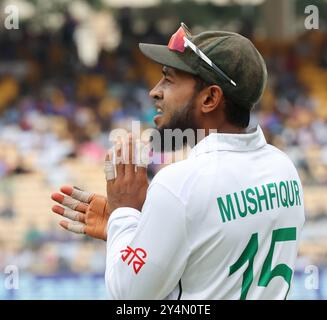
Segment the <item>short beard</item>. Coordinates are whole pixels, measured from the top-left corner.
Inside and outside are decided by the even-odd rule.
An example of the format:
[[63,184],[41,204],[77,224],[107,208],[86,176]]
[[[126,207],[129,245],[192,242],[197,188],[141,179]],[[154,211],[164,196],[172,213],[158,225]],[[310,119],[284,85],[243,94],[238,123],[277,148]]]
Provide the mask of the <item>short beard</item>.
[[169,152],[179,150],[187,144],[187,137],[183,136],[182,140],[182,144],[178,143],[177,142],[174,135],[172,137],[171,143],[164,142],[168,138],[164,136],[166,131],[167,136],[171,137],[172,136],[167,133],[177,129],[181,130],[181,132],[185,132],[185,130],[192,130],[195,138],[196,136],[197,125],[195,119],[195,100],[196,94],[193,94],[188,103],[181,108],[178,108],[169,123],[163,126],[156,130],[160,136],[160,145],[152,138],[152,145],[153,151],[160,152]]

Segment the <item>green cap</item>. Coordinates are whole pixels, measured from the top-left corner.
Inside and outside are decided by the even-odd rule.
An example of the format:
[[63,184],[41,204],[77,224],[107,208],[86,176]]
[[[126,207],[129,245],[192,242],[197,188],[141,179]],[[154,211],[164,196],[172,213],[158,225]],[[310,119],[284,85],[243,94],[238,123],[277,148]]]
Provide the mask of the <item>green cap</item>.
[[250,40],[236,33],[221,31],[207,31],[187,38],[195,45],[219,68],[231,79],[237,84],[233,85],[223,77],[222,77],[207,63],[202,59],[193,51],[187,47],[184,52],[174,51],[163,45],[148,44],[140,43],[139,46],[143,54],[152,60],[160,64],[181,70],[198,76],[210,84],[218,84],[222,89],[225,96],[242,107],[250,109],[258,102],[262,95],[267,81],[267,71],[265,62],[261,55]]

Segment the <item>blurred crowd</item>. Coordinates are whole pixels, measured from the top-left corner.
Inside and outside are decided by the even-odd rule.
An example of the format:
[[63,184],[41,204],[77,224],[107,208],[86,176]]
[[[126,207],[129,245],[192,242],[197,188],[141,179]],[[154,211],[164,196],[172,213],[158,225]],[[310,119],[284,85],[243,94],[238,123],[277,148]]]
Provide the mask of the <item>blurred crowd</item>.
[[29,273],[35,274],[41,276],[47,276],[55,274],[67,275],[72,273],[81,274],[103,274],[105,267],[105,246],[99,245],[95,240],[85,237],[81,239],[73,236],[72,234],[66,233],[64,235],[57,231],[57,226],[53,226],[53,232],[42,232],[31,224],[24,235],[22,246],[14,250],[9,250],[1,246],[0,257],[0,265],[3,270],[9,265],[14,265],[18,267],[20,272],[24,274]]
[[[112,52],[101,51],[96,65],[91,68],[86,67],[80,62],[73,37],[75,24],[69,18],[60,33],[51,33],[31,34],[23,28],[14,32],[15,36],[8,32],[2,33],[0,39],[1,50],[0,55],[0,177],[36,170],[43,170],[48,176],[49,183],[65,179],[64,173],[56,172],[56,176],[51,176],[51,169],[65,159],[83,156],[89,157],[95,161],[102,161],[105,150],[108,146],[108,132],[115,127],[129,127],[132,119],[141,120],[145,128],[153,126],[152,119],[154,112],[151,101],[148,96],[148,90],[160,76],[160,68],[145,59],[138,50],[137,43],[143,41],[150,41],[163,44],[169,40],[157,30],[152,29],[141,36],[123,32],[121,45]],[[325,184],[327,180],[327,114],[326,110],[327,98],[324,85],[327,78],[327,38],[325,34],[315,31],[304,34],[290,43],[275,44],[268,40],[252,39],[265,57],[268,66],[269,83],[263,99],[256,108],[252,121],[259,122],[265,131],[268,141],[284,150],[292,159],[300,170],[303,184]]]
[[[108,144],[108,134],[113,128],[120,127],[129,128],[132,119],[140,120],[145,128],[153,127],[152,118],[155,111],[148,96],[148,91],[160,77],[161,69],[143,57],[138,50],[137,42],[167,43],[169,39],[153,26],[142,35],[134,35],[122,28],[122,43],[112,52],[101,51],[96,65],[92,68],[84,66],[79,59],[74,39],[75,22],[68,18],[61,31],[54,34],[49,32],[33,34],[23,28],[12,32],[5,32],[0,35],[0,129],[0,200],[5,204],[0,207],[0,219],[14,219],[17,213],[11,204],[15,191],[10,186],[10,178],[35,172],[42,173],[48,186],[56,187],[69,180],[70,174],[62,164],[68,159],[78,161],[84,158],[93,163],[102,163]],[[251,120],[253,124],[259,122],[269,142],[284,150],[293,160],[300,172],[303,185],[327,185],[327,96],[324,88],[327,78],[327,34],[316,31],[306,33],[290,42],[281,44],[258,38],[252,39],[264,56],[268,65],[269,81],[267,89]],[[103,246],[94,244],[91,240],[79,241],[61,232],[56,235],[41,232],[32,225],[25,234],[23,243],[18,251],[6,254],[1,249],[0,266],[19,259],[17,264],[34,273],[79,272],[86,270],[94,273],[104,269]]]
[[269,82],[263,98],[257,108],[256,117],[265,132],[268,142],[278,147],[289,155],[300,172],[301,180],[304,185],[317,185],[326,186],[327,182],[327,94],[325,85],[327,80],[327,37],[325,33],[313,31],[303,34],[289,43],[275,44],[268,41],[258,41],[258,48],[263,53],[268,66]]

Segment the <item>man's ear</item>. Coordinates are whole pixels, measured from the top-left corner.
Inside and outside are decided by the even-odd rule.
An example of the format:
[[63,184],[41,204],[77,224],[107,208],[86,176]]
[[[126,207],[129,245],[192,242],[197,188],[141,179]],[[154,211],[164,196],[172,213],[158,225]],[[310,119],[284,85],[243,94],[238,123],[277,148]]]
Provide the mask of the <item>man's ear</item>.
[[209,113],[215,110],[222,105],[223,97],[223,92],[220,86],[216,85],[212,85],[202,90],[203,91],[199,94],[201,95],[200,99],[201,105],[201,112],[205,113]]

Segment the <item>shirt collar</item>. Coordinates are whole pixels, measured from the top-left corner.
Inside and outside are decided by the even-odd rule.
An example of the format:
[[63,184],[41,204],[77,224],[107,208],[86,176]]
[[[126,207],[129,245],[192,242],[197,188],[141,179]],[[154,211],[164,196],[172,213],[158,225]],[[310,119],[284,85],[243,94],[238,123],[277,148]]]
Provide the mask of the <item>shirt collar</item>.
[[248,133],[240,134],[215,133],[211,133],[192,148],[190,152],[189,157],[195,157],[202,153],[206,153],[216,151],[225,151],[246,152],[253,151],[263,147],[267,144],[265,137],[260,126],[257,126],[252,133],[249,129]]

